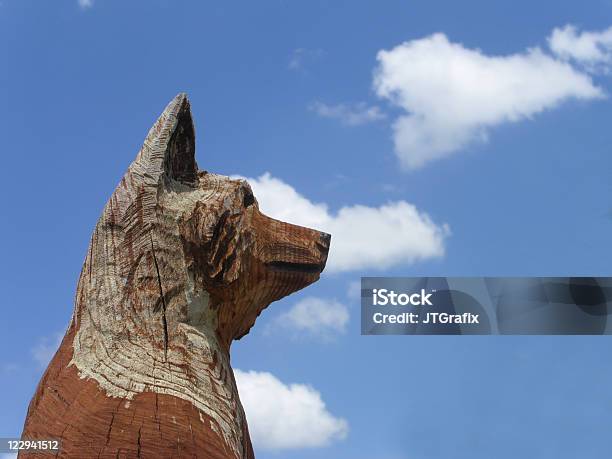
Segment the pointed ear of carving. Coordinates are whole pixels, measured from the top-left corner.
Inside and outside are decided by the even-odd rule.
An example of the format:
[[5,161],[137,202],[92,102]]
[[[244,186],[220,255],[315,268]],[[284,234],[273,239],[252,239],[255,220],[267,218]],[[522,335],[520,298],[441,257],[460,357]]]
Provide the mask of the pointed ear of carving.
[[181,93],[172,100],[151,128],[136,158],[129,167],[107,204],[103,213],[103,221],[114,225],[119,222],[126,232],[131,232],[128,240],[133,242],[141,237],[145,247],[148,239],[148,224],[156,219],[155,208],[159,191],[165,183],[174,181],[189,186],[196,186],[198,167],[195,160],[195,136],[189,101],[186,95]]
[[164,160],[164,170],[169,177],[187,184],[194,184],[196,180],[198,168],[195,159],[195,132],[191,112],[189,100],[185,94],[179,94],[174,100],[177,112],[176,119],[167,147],[166,154]]
[[189,101],[186,94],[180,93],[171,101],[150,130],[145,140],[144,144],[135,161],[142,169],[146,178],[155,180],[158,185],[163,176],[183,183],[187,185],[192,185],[196,183],[198,167],[195,160],[195,133]]
[[157,221],[156,207],[158,202],[159,192],[169,182],[177,182],[189,186],[196,186],[198,169],[195,159],[195,138],[189,100],[185,94],[178,94],[168,105],[150,130],[136,158],[129,167],[107,203],[94,233],[94,238],[111,228],[120,228],[124,235],[117,253],[130,255],[126,256],[109,255],[106,251],[104,243],[100,245],[98,257],[111,257],[122,276],[128,276],[140,262],[134,260],[139,260],[153,248],[151,228]]

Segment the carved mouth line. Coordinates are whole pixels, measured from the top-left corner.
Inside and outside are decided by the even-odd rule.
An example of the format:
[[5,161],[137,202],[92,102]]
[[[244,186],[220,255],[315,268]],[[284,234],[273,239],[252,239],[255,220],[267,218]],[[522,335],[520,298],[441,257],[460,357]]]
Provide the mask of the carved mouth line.
[[284,271],[304,273],[320,273],[322,269],[320,264],[310,263],[297,263],[282,261],[273,261],[265,264],[269,267],[275,270]]

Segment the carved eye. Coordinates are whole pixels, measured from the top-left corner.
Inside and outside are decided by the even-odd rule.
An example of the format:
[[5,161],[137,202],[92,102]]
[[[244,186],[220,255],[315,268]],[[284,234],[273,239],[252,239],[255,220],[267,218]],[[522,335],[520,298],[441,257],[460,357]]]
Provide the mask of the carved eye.
[[254,204],[255,200],[254,196],[251,192],[247,191],[246,190],[244,195],[243,202],[243,206],[246,208]]

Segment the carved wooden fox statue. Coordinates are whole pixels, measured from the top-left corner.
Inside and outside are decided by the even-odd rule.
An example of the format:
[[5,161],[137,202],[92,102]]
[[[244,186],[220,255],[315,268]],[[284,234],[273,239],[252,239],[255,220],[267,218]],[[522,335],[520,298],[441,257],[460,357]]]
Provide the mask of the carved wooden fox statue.
[[[77,287],[74,311],[64,339],[40,382],[29,407],[22,439],[60,439],[59,457],[92,458],[116,457],[238,459],[254,457],[244,412],[240,402],[229,354],[232,341],[247,334],[260,313],[271,303],[316,281],[326,264],[330,235],[275,220],[262,214],[247,182],[198,170],[195,158],[195,138],[189,100],[180,93],[168,106],[149,132],[141,149],[107,203],[93,233]],[[22,453],[20,457],[35,457],[37,453]]]

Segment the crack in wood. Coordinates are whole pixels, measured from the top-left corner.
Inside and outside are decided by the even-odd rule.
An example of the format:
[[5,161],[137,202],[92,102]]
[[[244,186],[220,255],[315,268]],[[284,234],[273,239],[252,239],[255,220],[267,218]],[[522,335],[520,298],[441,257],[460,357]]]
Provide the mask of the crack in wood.
[[152,253],[154,264],[156,270],[162,310],[162,318],[164,345],[164,363],[167,359],[168,339],[168,330],[166,314],[166,305],[160,273],[154,245],[153,237],[151,232],[149,232]]

